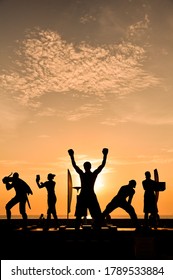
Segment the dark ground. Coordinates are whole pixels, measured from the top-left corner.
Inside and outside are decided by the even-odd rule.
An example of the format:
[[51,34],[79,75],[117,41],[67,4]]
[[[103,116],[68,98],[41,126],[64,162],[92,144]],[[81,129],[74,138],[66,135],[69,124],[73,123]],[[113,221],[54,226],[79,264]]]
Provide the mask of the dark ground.
[[173,260],[173,219],[167,219],[160,220],[157,231],[153,229],[148,231],[142,230],[138,232],[132,227],[131,220],[127,219],[112,219],[110,227],[104,227],[100,230],[95,230],[90,227],[91,221],[83,228],[76,232],[74,229],[74,220],[60,219],[60,228],[56,230],[52,227],[47,231],[43,231],[38,220],[28,220],[28,229],[24,231],[21,227],[21,220],[14,219],[10,228],[7,225],[7,220],[0,220],[1,240],[1,259],[30,259],[49,260],[53,259],[57,260],[64,259],[66,260],[81,259],[85,260],[90,259],[104,260],[109,259],[115,260],[116,259],[122,260],[139,259],[146,259]]

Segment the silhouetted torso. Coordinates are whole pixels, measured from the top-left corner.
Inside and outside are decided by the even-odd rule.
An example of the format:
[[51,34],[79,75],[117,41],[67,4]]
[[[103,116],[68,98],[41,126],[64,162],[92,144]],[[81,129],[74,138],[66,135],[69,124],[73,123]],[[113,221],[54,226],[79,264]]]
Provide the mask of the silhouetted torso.
[[129,187],[129,185],[125,185],[121,187],[116,196],[118,198],[116,199],[125,200],[129,197],[133,197],[134,193],[135,195],[135,191],[134,189]]
[[155,193],[156,182],[154,180],[150,179],[145,179],[147,180],[143,180],[142,184],[145,191],[144,194],[144,212],[152,213],[154,212],[158,212],[156,198],[156,191]]
[[48,203],[54,202],[56,201],[55,186],[55,181],[47,181],[43,183],[42,182],[42,187],[45,187],[47,189],[48,199]]
[[98,169],[94,170],[96,171],[90,172],[92,171],[84,172],[80,169],[80,171],[78,168],[77,172],[79,173],[81,182],[81,191],[80,193],[90,194],[94,192],[94,186],[97,176],[100,172],[100,170]]
[[14,188],[16,192],[16,196],[20,199],[24,198],[25,199],[30,190],[29,189],[28,185],[21,179],[19,178],[15,179],[13,179],[12,183],[9,183],[9,189]]

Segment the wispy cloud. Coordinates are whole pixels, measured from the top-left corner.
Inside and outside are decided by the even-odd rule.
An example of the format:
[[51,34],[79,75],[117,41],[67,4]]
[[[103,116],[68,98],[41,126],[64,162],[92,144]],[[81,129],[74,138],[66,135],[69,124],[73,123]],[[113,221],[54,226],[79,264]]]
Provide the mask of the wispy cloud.
[[[101,122],[101,124],[110,126],[114,126],[119,124],[120,123],[126,123],[130,121],[132,121],[132,118],[131,117],[127,115],[128,116],[122,116],[124,117],[119,116],[110,118],[111,117],[106,118],[105,120]],[[134,121],[135,121],[135,117],[133,120]]]
[[83,15],[80,19],[80,21],[83,25],[84,24],[91,22],[96,21],[96,17],[88,14]]
[[39,111],[37,114],[37,115],[42,117],[46,116],[47,117],[51,117],[56,115],[56,110],[52,108],[48,107],[49,108],[44,108],[44,110],[43,111]]
[[12,133],[18,125],[22,123],[25,120],[26,116],[21,110],[20,115],[17,110],[11,107],[9,107],[9,104],[3,103],[2,99],[1,101],[0,112],[1,113],[0,124],[0,131],[3,132],[8,130],[9,131]]
[[102,110],[103,110],[101,104],[97,103],[97,104],[84,103],[86,104],[82,105],[73,106],[73,110],[72,110],[70,105],[68,109],[69,110],[66,110],[60,106],[56,109],[48,107],[40,108],[37,113],[36,115],[40,117],[56,117],[66,119],[67,121],[71,121],[74,122],[92,115],[92,116],[96,115],[101,114]]
[[133,40],[134,37],[135,39],[135,40],[140,38],[146,34],[148,37],[148,32],[147,34],[146,29],[147,31],[150,25],[150,20],[148,15],[146,14],[144,18],[144,20],[139,21],[134,24],[129,26],[128,29],[127,36],[128,38]]
[[173,125],[173,118],[171,115],[167,115],[165,112],[165,116],[160,115],[156,112],[154,116],[153,114],[151,115],[148,111],[147,113],[149,114],[144,114],[141,110],[141,113],[137,112],[134,112],[134,114],[127,115],[123,117],[124,116],[120,116],[109,118],[111,117],[106,118],[105,120],[101,122],[101,124],[111,126],[115,126],[121,123],[125,123],[129,122],[139,124],[150,125],[148,126],[157,125]]
[[[149,156],[145,155],[139,155],[135,157],[117,158],[114,161],[113,159],[109,161],[109,165],[114,167],[117,166],[131,165],[148,164],[146,165],[153,164],[164,164],[171,163],[173,162],[173,158],[168,155],[163,156],[163,154],[161,155],[154,154]],[[113,168],[112,169],[113,171]]]
[[[13,61],[13,70],[8,71],[4,69],[4,73],[0,74],[0,87],[8,92],[13,91],[14,97],[20,102],[27,105],[33,105],[37,107],[40,105],[38,98],[45,94],[52,93],[63,94],[76,91],[76,95],[93,96],[97,96],[102,99],[106,99],[107,94],[111,93],[118,97],[122,97],[141,90],[145,88],[152,87],[158,85],[161,81],[154,75],[144,70],[143,64],[146,58],[146,53],[145,48],[133,43],[127,38],[118,44],[105,45],[94,47],[82,41],[78,46],[63,40],[59,34],[50,30],[42,30],[38,28],[27,32],[26,38],[22,42],[18,41],[17,60]],[[148,17],[144,22],[140,22],[129,28],[131,36],[146,28]]]
[[20,165],[20,166],[24,165],[28,165],[29,163],[29,162],[21,160],[0,160],[0,165],[3,166],[7,166],[14,167],[15,165],[15,167]]
[[43,138],[47,139],[45,138],[50,138],[50,136],[46,134],[42,134],[37,137],[45,139]]
[[70,121],[76,121],[80,119],[85,118],[92,115],[93,116],[98,114],[101,113],[102,109],[100,105],[101,104],[92,105],[94,104],[86,104],[82,106],[76,110],[70,111],[69,111],[67,116],[66,114],[66,119]]

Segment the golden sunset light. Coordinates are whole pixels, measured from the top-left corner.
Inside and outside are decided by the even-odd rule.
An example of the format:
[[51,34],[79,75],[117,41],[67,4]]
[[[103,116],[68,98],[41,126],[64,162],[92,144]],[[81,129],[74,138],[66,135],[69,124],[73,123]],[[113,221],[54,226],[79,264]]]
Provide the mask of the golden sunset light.
[[[173,215],[173,83],[172,75],[173,71],[173,54],[172,50],[173,42],[173,1],[169,0],[99,0],[0,0],[0,32],[1,36],[0,55],[0,110],[1,114],[0,123],[0,176],[1,180],[0,197],[0,215],[6,215],[5,205],[14,195],[13,190],[7,191],[2,181],[3,177],[15,172],[19,173],[20,178],[28,183],[34,193],[28,197],[32,208],[27,210],[28,217],[47,212],[47,194],[45,189],[39,189],[34,178],[39,174],[42,182],[46,181],[48,172],[55,174],[57,202],[56,207],[58,216],[67,216],[67,170],[69,169],[72,177],[73,187],[80,186],[80,179],[73,167],[67,149],[73,149],[76,163],[82,170],[84,161],[91,161],[93,172],[102,162],[103,156],[102,151],[104,147],[109,149],[106,165],[98,176],[95,183],[95,191],[102,211],[118,192],[119,188],[133,179],[137,182],[132,203],[138,216],[143,216],[144,191],[142,185],[146,171],[150,171],[154,180],[154,169],[158,169],[160,181],[166,182],[166,190],[159,194],[158,208],[160,217]],[[77,191],[73,188],[70,217],[74,217]],[[115,216],[128,215],[125,211],[117,209],[110,215]],[[12,209],[12,215],[19,215],[18,205]]]

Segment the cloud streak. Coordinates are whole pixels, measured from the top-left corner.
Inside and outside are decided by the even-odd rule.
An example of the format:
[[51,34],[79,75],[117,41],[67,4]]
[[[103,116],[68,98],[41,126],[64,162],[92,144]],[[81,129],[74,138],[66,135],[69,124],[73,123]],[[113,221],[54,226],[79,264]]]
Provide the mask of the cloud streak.
[[[17,60],[13,61],[13,70],[4,71],[0,76],[1,89],[8,93],[12,91],[15,98],[20,102],[27,105],[33,105],[39,108],[38,98],[48,93],[65,94],[75,92],[76,96],[96,96],[105,101],[109,93],[113,94],[119,98],[141,90],[145,88],[151,87],[159,85],[160,80],[152,74],[144,70],[143,64],[146,58],[146,52],[144,48],[131,42],[127,39],[118,44],[104,45],[94,47],[82,41],[78,46],[63,40],[59,34],[50,30],[42,30],[38,28],[27,32],[26,37],[22,42],[18,41]],[[140,22],[134,26],[129,28],[131,36],[142,28],[143,31],[146,25]]]
[[150,125],[148,126],[156,125],[160,126],[161,125],[173,125],[173,118],[169,113],[168,116],[165,112],[165,115],[158,115],[157,111],[155,115],[155,116],[148,113],[149,114],[144,114],[141,110],[140,114],[139,112],[135,112],[132,114],[124,116],[119,116],[111,118],[109,117],[102,121],[101,124],[109,126],[115,126],[121,123],[130,123],[128,122],[139,124]]

